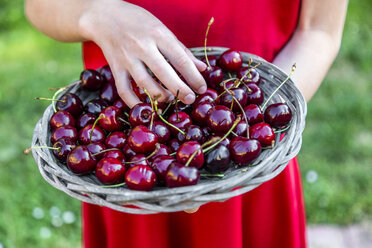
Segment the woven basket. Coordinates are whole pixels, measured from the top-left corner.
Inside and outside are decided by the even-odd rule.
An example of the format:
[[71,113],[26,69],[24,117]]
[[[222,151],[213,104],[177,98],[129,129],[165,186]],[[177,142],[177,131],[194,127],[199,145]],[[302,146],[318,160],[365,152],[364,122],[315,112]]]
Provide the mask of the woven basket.
[[[261,154],[251,165],[237,168],[231,166],[222,179],[201,179],[197,185],[175,188],[157,187],[148,192],[131,190],[125,187],[113,188],[104,188],[94,175],[80,176],[74,175],[64,164],[56,161],[50,149],[33,149],[32,152],[41,174],[46,181],[54,187],[79,200],[108,207],[118,211],[137,214],[149,214],[161,212],[175,212],[197,207],[212,201],[224,201],[230,198],[247,192],[257,187],[261,184],[273,178],[283,171],[290,159],[296,156],[300,149],[302,141],[302,133],[305,125],[306,103],[303,97],[292,81],[288,80],[277,92],[269,103],[284,102],[289,106],[293,114],[289,129],[284,132],[284,137],[280,140],[280,135],[276,135],[276,143],[273,149],[264,150]],[[241,53],[245,64],[251,57],[253,64],[262,63],[257,69],[263,80],[260,85],[266,99],[287,76],[284,72],[274,65],[254,55],[247,53]],[[50,145],[51,131],[49,125],[49,120],[54,112],[51,104],[45,111],[42,117],[35,126],[32,142],[32,146],[45,146]],[[91,93],[87,93],[79,89],[79,85],[74,85],[65,90],[79,95],[84,104],[97,96]],[[227,49],[214,47],[208,50],[208,55],[219,55]],[[194,48],[190,50],[199,58],[204,56],[203,48]]]

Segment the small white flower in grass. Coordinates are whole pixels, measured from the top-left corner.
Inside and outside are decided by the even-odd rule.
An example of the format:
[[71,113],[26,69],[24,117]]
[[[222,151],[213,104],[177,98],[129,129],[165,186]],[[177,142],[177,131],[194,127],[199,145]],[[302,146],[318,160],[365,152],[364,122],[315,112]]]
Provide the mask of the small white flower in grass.
[[318,179],[318,173],[316,171],[312,170],[308,171],[306,174],[306,178],[307,182],[311,183],[315,183]]
[[67,212],[64,212],[62,216],[63,222],[67,224],[71,224],[71,223],[75,222],[76,218],[74,213],[70,211],[65,211]]
[[50,216],[53,217],[59,217],[61,214],[61,210],[56,206],[52,206],[49,211]]
[[51,231],[50,229],[46,227],[42,227],[41,229],[40,227],[40,237],[44,239],[47,239],[51,237]]
[[53,216],[51,222],[53,226],[58,227],[62,226],[63,224],[62,218],[58,216]]
[[36,207],[33,209],[32,216],[37,219],[41,219],[44,218],[45,214],[44,215],[44,211],[43,209],[39,207]]

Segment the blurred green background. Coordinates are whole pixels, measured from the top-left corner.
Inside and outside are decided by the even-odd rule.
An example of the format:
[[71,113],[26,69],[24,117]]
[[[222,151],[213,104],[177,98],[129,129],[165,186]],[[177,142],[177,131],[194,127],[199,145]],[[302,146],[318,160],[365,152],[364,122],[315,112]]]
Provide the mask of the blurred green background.
[[[80,45],[59,43],[47,38],[29,25],[23,14],[23,0],[0,0],[0,168],[0,247],[69,247],[80,247],[81,241],[80,202],[49,186],[42,178],[32,157],[23,155],[22,151],[29,146],[34,126],[48,103],[34,101],[35,96],[51,96],[49,88],[61,86],[76,79],[82,69]],[[302,150],[299,156],[302,172],[308,221],[310,224],[329,223],[344,225],[371,219],[372,205],[372,69],[372,0],[350,0],[348,13],[341,50],[337,59],[327,77],[316,95],[310,103]]]

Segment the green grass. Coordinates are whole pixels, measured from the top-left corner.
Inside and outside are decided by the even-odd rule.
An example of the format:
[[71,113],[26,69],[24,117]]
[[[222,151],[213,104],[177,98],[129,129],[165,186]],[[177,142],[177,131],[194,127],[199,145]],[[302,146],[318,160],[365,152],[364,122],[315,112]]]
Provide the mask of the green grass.
[[[22,14],[22,4],[20,0],[0,3],[0,134],[0,242],[6,247],[79,247],[81,241],[80,202],[55,189],[43,180],[32,157],[23,155],[22,151],[30,145],[33,128],[48,103],[34,101],[35,96],[52,96],[48,88],[64,85],[75,80],[82,69],[80,48],[80,44],[63,44],[54,41],[37,32],[27,24]],[[372,2],[365,0],[351,0],[343,43],[339,56],[318,92],[309,104],[309,108],[302,150],[299,156],[303,177],[308,223],[325,223],[346,224],[372,218],[372,152],[372,99],[369,94],[372,90],[372,30],[366,23],[372,23]],[[57,206],[63,211],[73,211],[78,219],[72,224],[65,224],[60,227],[52,226],[49,210],[52,206]],[[32,215],[34,207],[41,207],[45,213],[44,219],[35,219]],[[40,230],[44,227],[48,227],[52,235],[48,238],[40,237]],[[5,3],[12,11],[1,7]],[[6,19],[7,13],[11,13],[11,18]],[[314,180],[314,173],[318,176]]]

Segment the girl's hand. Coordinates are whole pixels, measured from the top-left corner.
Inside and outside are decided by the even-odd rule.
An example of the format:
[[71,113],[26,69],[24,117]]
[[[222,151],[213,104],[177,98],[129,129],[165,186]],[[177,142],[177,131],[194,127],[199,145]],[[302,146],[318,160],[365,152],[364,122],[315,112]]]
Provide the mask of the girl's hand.
[[[94,42],[100,46],[114,74],[119,95],[131,107],[140,102],[132,90],[129,77],[132,77],[140,88],[144,88],[154,97],[158,97],[158,101],[166,101],[173,98],[179,89],[179,99],[186,104],[191,104],[195,99],[194,91],[202,95],[206,90],[206,84],[200,72],[206,69],[206,65],[195,58],[187,48],[154,16],[143,8],[121,1],[113,0],[111,1],[94,1],[88,7],[79,20],[79,28],[83,37]],[[164,87],[155,81],[148,72],[147,67],[151,70],[164,86]],[[187,82],[183,82],[177,74],[175,68]]]

